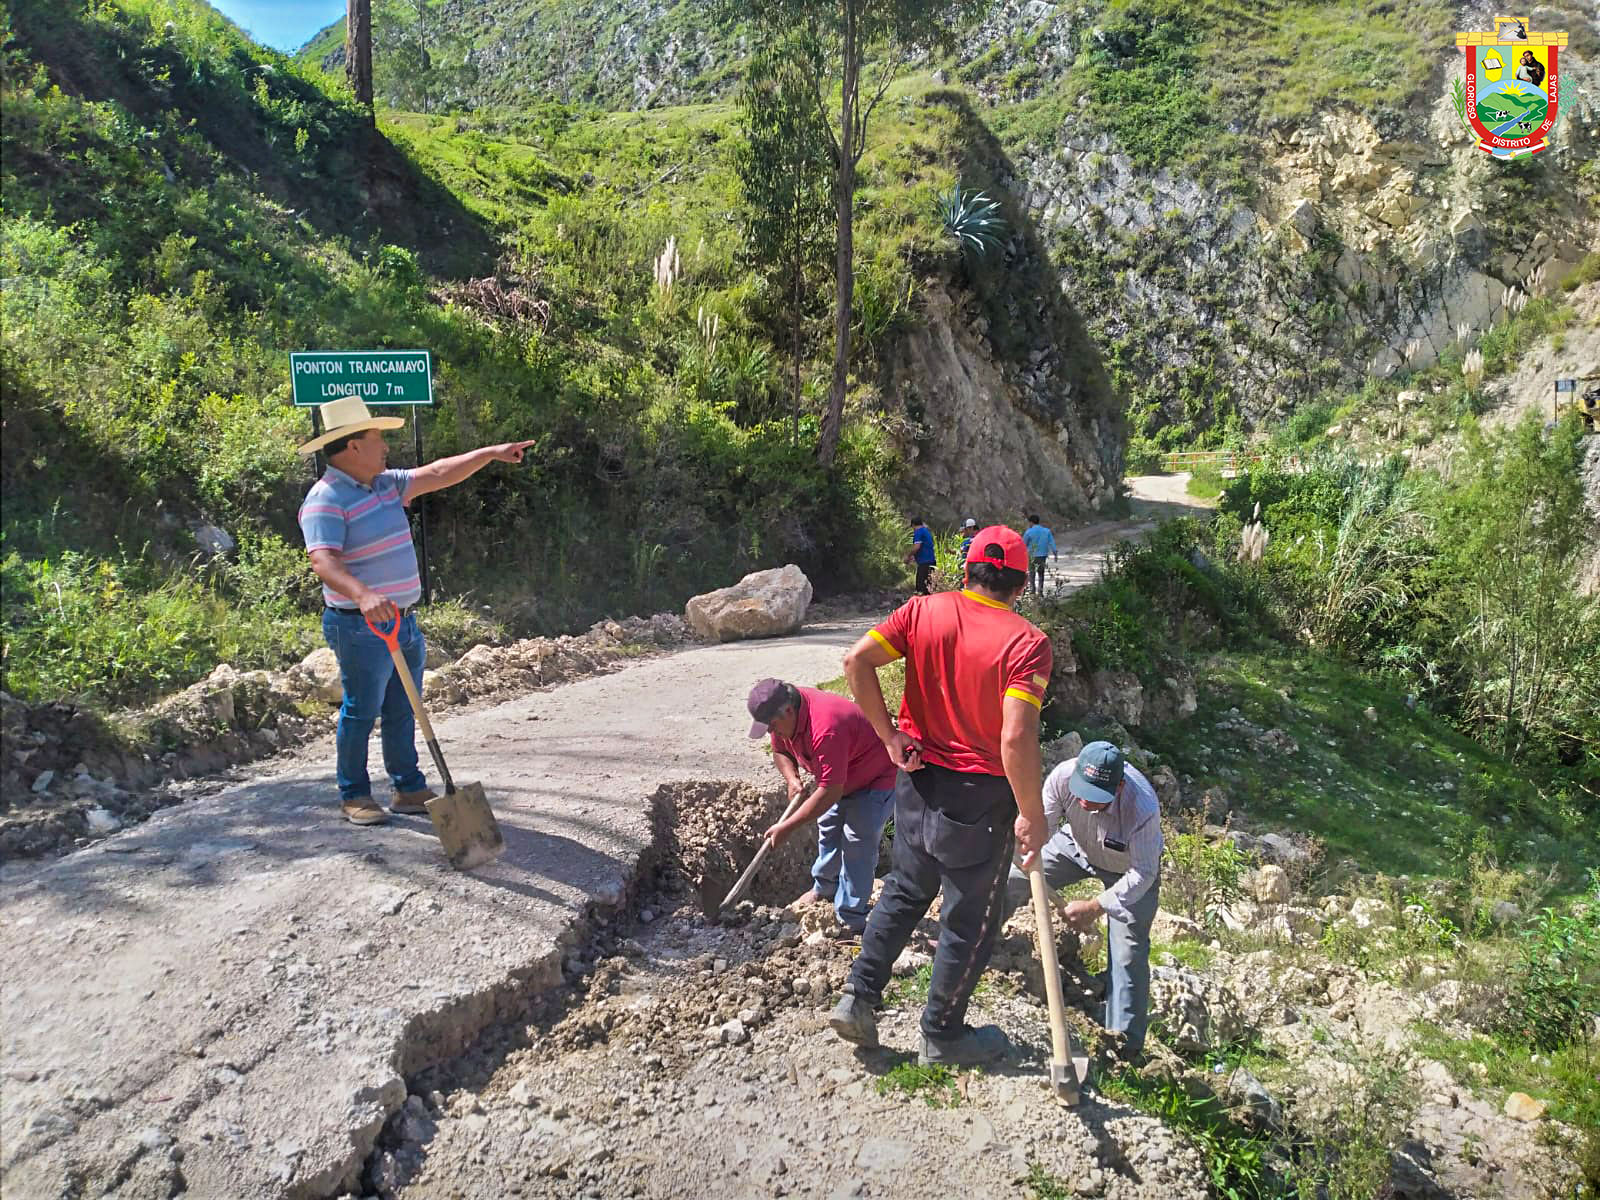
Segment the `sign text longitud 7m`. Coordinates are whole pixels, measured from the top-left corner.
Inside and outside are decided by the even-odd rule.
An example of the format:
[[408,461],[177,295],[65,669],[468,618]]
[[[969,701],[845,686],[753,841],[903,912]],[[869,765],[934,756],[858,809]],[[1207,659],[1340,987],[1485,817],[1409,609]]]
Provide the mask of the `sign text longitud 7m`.
[[431,406],[431,357],[428,351],[383,350],[362,352],[292,352],[290,356],[293,402],[295,406],[316,406],[344,396],[357,396],[370,405]]

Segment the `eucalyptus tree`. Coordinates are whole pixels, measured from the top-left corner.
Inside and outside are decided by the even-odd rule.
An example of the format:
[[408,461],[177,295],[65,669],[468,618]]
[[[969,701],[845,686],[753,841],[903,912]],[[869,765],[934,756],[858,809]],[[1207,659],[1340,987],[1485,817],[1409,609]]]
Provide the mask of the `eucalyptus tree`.
[[736,149],[735,160],[746,208],[746,243],[751,256],[779,281],[791,327],[793,436],[798,440],[806,279],[826,261],[831,213],[829,181],[832,173],[832,156],[826,122],[814,99],[812,81],[820,70],[820,46],[802,36],[785,39],[752,57],[739,97],[743,140]]
[[719,0],[722,14],[749,23],[760,37],[779,40],[800,35],[820,49],[805,71],[812,98],[826,125],[833,168],[833,197],[836,213],[835,278],[835,346],[828,406],[822,426],[816,455],[824,466],[831,465],[838,447],[847,388],[853,308],[853,216],[857,166],[866,148],[871,118],[896,78],[915,54],[945,42],[953,22],[980,6],[983,0]]

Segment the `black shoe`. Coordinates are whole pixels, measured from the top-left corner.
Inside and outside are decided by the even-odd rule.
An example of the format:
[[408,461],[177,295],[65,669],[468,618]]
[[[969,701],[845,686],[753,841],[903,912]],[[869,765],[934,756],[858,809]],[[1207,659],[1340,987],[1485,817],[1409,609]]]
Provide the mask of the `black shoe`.
[[941,1065],[958,1066],[975,1065],[995,1061],[1004,1058],[1010,1046],[1009,1039],[998,1026],[988,1025],[980,1027],[965,1026],[961,1034],[949,1039],[936,1039],[924,1034],[918,1061],[920,1066]]
[[869,1049],[878,1047],[879,1043],[873,1005],[847,992],[841,998],[830,1013],[829,1024],[836,1034],[844,1040]]

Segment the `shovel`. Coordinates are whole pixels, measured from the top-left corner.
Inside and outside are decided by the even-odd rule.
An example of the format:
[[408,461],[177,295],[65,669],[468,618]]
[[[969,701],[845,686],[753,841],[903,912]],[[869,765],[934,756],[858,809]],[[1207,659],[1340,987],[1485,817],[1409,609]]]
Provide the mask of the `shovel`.
[[367,619],[368,626],[386,645],[445,788],[445,794],[427,801],[426,807],[449,862],[456,870],[468,870],[494,860],[505,850],[505,842],[480,783],[468,783],[457,789],[449,772],[421,699],[399,645],[397,616],[387,634]]
[[1040,958],[1044,975],[1052,1038],[1052,1055],[1049,1069],[1051,1088],[1057,1100],[1068,1106],[1075,1106],[1079,1099],[1079,1086],[1087,1074],[1087,1056],[1074,1055],[1072,1040],[1066,1021],[1052,922],[1049,894],[1037,856],[1027,871],[1031,890]]
[[[717,907],[717,913],[735,904],[754,878],[773,845],[770,839],[763,839],[755,857]],[[803,789],[788,805],[781,820],[786,820],[800,805],[805,795]]]

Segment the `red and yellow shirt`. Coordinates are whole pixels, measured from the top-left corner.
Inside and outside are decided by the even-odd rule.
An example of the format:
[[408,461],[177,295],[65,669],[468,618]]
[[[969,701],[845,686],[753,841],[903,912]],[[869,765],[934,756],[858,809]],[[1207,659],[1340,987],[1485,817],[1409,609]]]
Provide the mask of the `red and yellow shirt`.
[[1003,604],[971,590],[914,597],[870,632],[894,657],[906,657],[906,687],[898,727],[922,745],[923,760],[958,772],[1004,775],[1000,751],[1004,700],[1007,695],[1041,707],[1052,666],[1051,642],[1041,630]]

